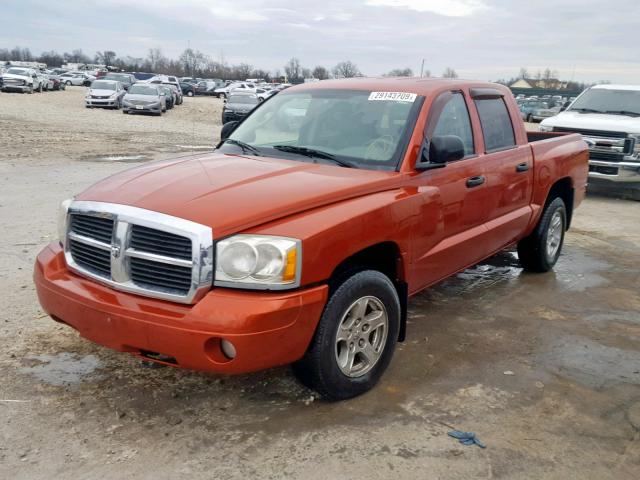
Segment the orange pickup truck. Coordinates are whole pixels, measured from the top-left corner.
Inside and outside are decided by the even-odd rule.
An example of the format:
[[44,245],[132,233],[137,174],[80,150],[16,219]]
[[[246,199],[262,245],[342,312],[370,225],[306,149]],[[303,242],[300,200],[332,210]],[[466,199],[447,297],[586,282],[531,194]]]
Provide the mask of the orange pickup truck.
[[215,152],[176,160],[151,163],[108,177],[60,206],[59,239],[38,254],[34,276],[40,303],[53,319],[75,328],[81,335],[104,346],[167,365],[230,374],[248,372],[291,363],[299,379],[329,399],[346,399],[373,388],[390,362],[397,342],[404,339],[409,296],[514,244],[524,269],[545,273],[555,265],[575,209],[584,198],[588,172],[588,147],[578,134],[527,133],[509,89],[492,83],[436,79],[393,79],[385,78],[325,81],[293,87],[267,100],[241,121],[225,124]]

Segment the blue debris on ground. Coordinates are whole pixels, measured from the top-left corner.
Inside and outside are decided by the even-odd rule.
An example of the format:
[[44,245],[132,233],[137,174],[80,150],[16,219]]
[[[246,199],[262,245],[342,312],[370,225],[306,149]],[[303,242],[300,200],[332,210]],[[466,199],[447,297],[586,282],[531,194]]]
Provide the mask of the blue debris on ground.
[[448,431],[448,435],[458,440],[461,444],[466,445],[476,445],[482,448],[486,448],[486,445],[482,442],[476,437],[475,433],[471,432],[467,432],[456,430]]

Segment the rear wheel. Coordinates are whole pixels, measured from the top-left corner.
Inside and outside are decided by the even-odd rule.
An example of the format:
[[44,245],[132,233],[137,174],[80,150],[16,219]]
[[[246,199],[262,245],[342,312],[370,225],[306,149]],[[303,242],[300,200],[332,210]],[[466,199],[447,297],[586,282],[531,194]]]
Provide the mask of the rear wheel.
[[364,393],[374,387],[386,369],[393,355],[398,336],[400,323],[400,304],[397,292],[391,280],[379,271],[366,270],[354,274],[341,283],[328,300],[309,349],[303,358],[294,365],[294,372],[301,382],[317,391],[328,400],[338,400],[350,398]]
[[65,82],[66,86],[71,86],[72,82],[69,80],[68,80]]
[[193,97],[194,95],[195,94],[191,91],[188,91],[187,94],[188,97]]
[[552,269],[559,257],[563,246],[564,235],[566,228],[566,208],[562,198],[554,198],[546,207],[535,229],[530,235],[519,242],[517,248],[519,260],[523,268],[528,271],[535,272],[546,272]]

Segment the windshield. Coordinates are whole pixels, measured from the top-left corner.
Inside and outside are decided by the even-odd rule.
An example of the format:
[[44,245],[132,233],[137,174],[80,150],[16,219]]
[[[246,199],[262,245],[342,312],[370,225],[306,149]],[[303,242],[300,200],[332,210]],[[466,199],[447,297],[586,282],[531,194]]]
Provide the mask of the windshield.
[[157,87],[153,86],[135,84],[129,88],[129,94],[149,95],[158,96]]
[[579,110],[583,109],[592,112],[605,112],[609,113],[628,112],[634,114],[640,115],[640,90],[620,90],[592,88],[579,97],[571,106],[569,110]]
[[[238,126],[229,138],[257,148],[263,155],[291,158],[307,161],[320,161],[318,156],[300,154],[300,149],[319,151],[351,165],[363,168],[392,170],[396,168],[414,125],[410,118],[415,115],[421,103],[416,95],[407,94],[404,101],[390,95],[376,97],[370,91],[317,89],[309,91],[290,92],[276,96],[258,108]],[[238,148],[231,145],[226,148]]]
[[111,82],[103,81],[93,81],[91,85],[91,89],[111,90],[115,91],[116,89],[116,84]]
[[258,98],[254,95],[246,95],[230,94],[228,102],[230,104],[247,104],[254,105],[259,103]]
[[18,68],[9,68],[7,72],[8,74],[12,74],[19,75],[27,76],[29,75],[29,71],[24,69]]

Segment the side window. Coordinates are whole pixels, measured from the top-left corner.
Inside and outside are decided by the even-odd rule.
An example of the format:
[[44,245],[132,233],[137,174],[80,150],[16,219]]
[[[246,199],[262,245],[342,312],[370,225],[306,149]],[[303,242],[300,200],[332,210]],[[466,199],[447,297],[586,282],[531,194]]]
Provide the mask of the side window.
[[515,137],[512,122],[505,103],[502,98],[491,98],[489,99],[477,99],[475,102],[478,112],[484,137],[485,149],[488,152],[507,148],[515,146]]
[[460,137],[464,145],[465,152],[465,156],[475,154],[472,129],[469,115],[463,95],[460,93],[454,93],[451,98],[447,103],[441,113],[433,133],[434,136],[445,135],[454,135]]

